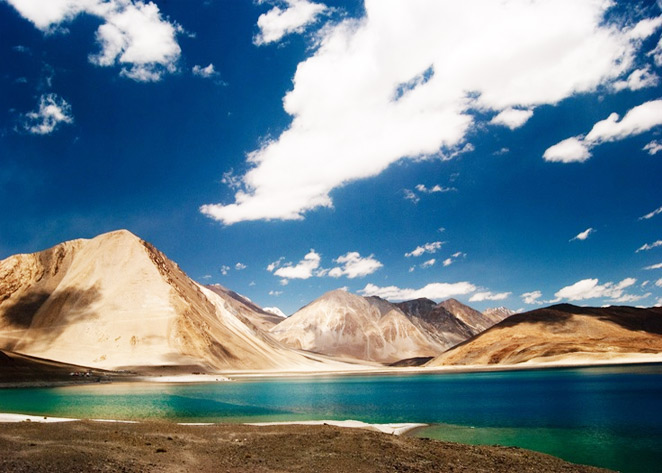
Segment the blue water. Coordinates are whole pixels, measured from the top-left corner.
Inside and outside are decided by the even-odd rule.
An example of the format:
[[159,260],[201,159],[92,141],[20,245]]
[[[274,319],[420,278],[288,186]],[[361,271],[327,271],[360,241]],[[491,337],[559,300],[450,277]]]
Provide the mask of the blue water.
[[513,445],[549,453],[568,460],[630,472],[662,472],[662,365],[631,366],[483,373],[368,376],[335,376],[249,380],[224,383],[184,385],[147,385],[119,384],[40,389],[0,389],[0,411],[56,416],[123,419],[164,419],[183,422],[231,422],[324,419],[354,419],[372,423],[417,422],[432,424],[429,428],[419,431],[417,435],[467,443]]

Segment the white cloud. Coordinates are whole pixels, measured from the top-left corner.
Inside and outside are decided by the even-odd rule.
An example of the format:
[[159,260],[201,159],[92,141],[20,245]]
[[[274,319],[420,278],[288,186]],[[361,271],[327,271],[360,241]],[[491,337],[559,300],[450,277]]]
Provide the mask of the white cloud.
[[493,293],[489,291],[483,292],[478,292],[472,295],[469,301],[472,302],[480,302],[488,300],[492,301],[503,300],[508,298],[512,293],[510,292],[497,293]]
[[591,155],[588,147],[581,138],[571,137],[560,142],[550,147],[544,152],[543,157],[546,161],[567,163],[572,162],[583,162],[589,159]]
[[239,262],[235,264],[235,269],[239,271],[240,270],[246,269],[247,267],[246,265],[240,262]]
[[542,305],[542,302],[538,300],[542,297],[542,295],[541,291],[532,291],[530,292],[524,293],[520,295],[524,303],[531,305]]
[[651,249],[662,246],[662,240],[658,240],[652,243],[643,245],[638,249],[636,251],[636,252],[645,251],[651,250]]
[[283,291],[276,291],[272,290],[267,293],[271,296],[277,297],[283,294]]
[[615,90],[619,91],[624,89],[628,89],[633,91],[648,87],[652,87],[658,85],[659,81],[659,77],[655,73],[651,72],[649,66],[642,69],[637,69],[632,72],[626,80],[615,82],[613,86]]
[[420,197],[414,193],[414,192],[409,189],[404,189],[404,193],[405,199],[409,200],[415,204],[416,204],[420,201]]
[[334,267],[328,271],[328,276],[336,278],[340,277],[344,275],[351,279],[358,277],[363,277],[373,273],[383,266],[383,264],[377,260],[372,255],[362,258],[358,252],[348,252],[348,253],[335,259],[334,261],[342,266],[338,267]]
[[208,274],[201,276],[201,279],[208,280],[212,278],[212,275]]
[[427,268],[434,266],[435,262],[436,264],[436,259],[432,258],[424,262],[419,266],[424,269]]
[[648,152],[650,155],[654,155],[661,151],[662,151],[662,142],[655,140],[654,140],[645,145],[643,149],[643,150]]
[[405,253],[405,257],[412,257],[410,256],[418,257],[426,253],[436,253],[440,249],[444,242],[437,241],[435,242],[430,242],[423,245],[417,247],[413,250],[411,252]]
[[662,213],[662,207],[660,207],[643,216],[638,219],[640,220],[645,220],[650,219],[659,214]]
[[280,257],[279,259],[269,264],[266,269],[268,270],[266,271],[273,272],[276,268],[280,267],[285,258],[286,257]]
[[475,291],[476,287],[472,284],[468,282],[460,282],[456,283],[431,283],[420,289],[413,289],[399,288],[395,286],[381,287],[371,284],[367,284],[364,289],[357,291],[364,296],[378,296],[388,300],[398,301],[405,300],[410,300],[420,298],[427,298],[437,300],[444,299],[459,295],[464,295]]
[[314,275],[315,270],[319,267],[321,258],[319,254],[312,248],[309,253],[304,256],[304,259],[295,265],[292,263],[287,263],[276,269],[274,273],[275,275],[285,279],[308,279]]
[[603,143],[617,141],[646,132],[657,126],[662,125],[662,100],[653,100],[637,106],[629,110],[621,120],[617,113],[613,113],[607,118],[596,123],[588,134],[569,138],[547,149],[543,155],[545,161],[560,162],[583,162],[590,158],[592,148]]
[[533,110],[508,108],[502,111],[491,120],[490,123],[505,126],[513,130],[522,126],[533,116]]
[[192,73],[197,76],[204,78],[209,78],[214,77],[219,75],[217,71],[215,70],[214,66],[211,62],[208,66],[203,67],[199,65],[194,65],[192,69]]
[[575,236],[571,239],[568,241],[573,241],[577,240],[584,241],[592,234],[596,232],[593,228],[589,228],[582,232],[581,232]]
[[603,16],[613,3],[608,0],[512,0],[505,3],[491,0],[467,0],[460,2],[425,0],[406,2],[367,0],[364,17],[327,25],[319,34],[318,46],[308,59],[298,64],[292,87],[283,100],[285,111],[293,118],[287,130],[248,155],[250,168],[242,178],[243,188],[236,192],[232,203],[203,205],[200,212],[226,224],[249,220],[300,219],[311,209],[334,206],[329,193],[338,186],[377,175],[400,159],[450,158],[456,150],[473,149],[467,138],[486,111],[499,112],[512,108],[531,109],[543,104],[554,104],[575,94],[594,91],[599,85],[608,85],[631,72],[645,27],[634,36],[631,29],[607,23]]
[[632,303],[649,297],[653,294],[649,292],[642,295],[625,294],[617,298],[612,299],[611,302],[618,303]]
[[220,268],[220,271],[223,276],[227,275],[231,268],[230,267],[226,265],[222,265]]
[[39,102],[39,106],[37,111],[26,113],[23,117],[24,121],[23,126],[28,133],[44,135],[52,133],[61,123],[68,124],[73,123],[73,117],[71,113],[71,107],[64,99],[53,93],[41,95]]
[[655,286],[660,287],[662,287],[662,278],[658,279],[655,283]]
[[598,284],[598,279],[587,279],[581,280],[569,286],[567,286],[555,293],[556,299],[550,302],[558,302],[563,299],[571,301],[576,301],[588,299],[603,298],[609,298],[615,301],[623,297],[623,290],[637,283],[635,278],[627,278],[618,283],[608,282],[602,285]]
[[447,258],[443,261],[443,266],[446,267],[451,265],[454,261],[451,257]]
[[414,187],[417,191],[424,193],[443,193],[448,192],[457,191],[457,189],[453,187],[444,187],[437,184],[430,188],[427,188],[424,184],[419,184]]
[[659,264],[655,264],[642,268],[646,270],[651,270],[662,269],[662,263],[657,263]]
[[284,10],[276,6],[258,18],[257,24],[260,31],[258,35],[254,38],[254,43],[258,46],[278,41],[288,34],[295,33],[302,33],[307,26],[315,22],[318,16],[326,11],[327,7],[323,4],[310,2],[306,0],[286,0],[287,7]]
[[100,66],[121,66],[121,75],[142,82],[158,81],[165,73],[176,72],[176,64],[180,56],[181,50],[175,37],[182,30],[179,26],[163,19],[157,5],[151,2],[145,3],[139,0],[7,0],[22,16],[30,21],[43,32],[64,31],[63,24],[68,23],[81,14],[87,14],[101,18],[105,22],[97,28],[96,39],[101,49],[99,53],[90,56],[90,62]]
[[458,258],[462,257],[466,257],[466,253],[460,252],[456,252],[449,257],[444,260],[443,262],[443,266],[445,267],[449,266],[455,262]]

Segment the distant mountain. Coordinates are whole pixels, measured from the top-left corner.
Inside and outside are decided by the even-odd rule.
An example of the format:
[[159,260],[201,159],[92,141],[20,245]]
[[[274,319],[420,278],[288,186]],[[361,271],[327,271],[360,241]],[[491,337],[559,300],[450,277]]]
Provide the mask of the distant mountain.
[[628,307],[586,308],[565,304],[513,315],[488,330],[447,351],[427,364],[428,366],[513,364],[531,362],[539,363],[552,362],[580,362],[587,363],[612,360],[616,362],[628,357],[659,354],[662,361],[662,308],[641,309]]
[[245,323],[256,327],[262,330],[267,331],[281,321],[285,315],[280,316],[266,309],[261,308],[246,297],[226,288],[220,284],[204,285],[208,289],[224,298],[233,309],[233,313]]
[[282,319],[287,317],[286,315],[280,308],[276,307],[264,307],[263,310],[271,314],[278,316],[281,319],[278,319],[277,323],[278,323],[283,320]]
[[0,261],[0,349],[76,365],[112,369],[137,367],[190,366],[198,370],[243,369],[322,369],[329,361],[302,354],[286,347],[258,328],[268,326],[275,316],[261,311],[244,298],[223,288],[208,289],[194,282],[173,262],[151,245],[127,231],[119,230],[88,240],[73,240],[34,254],[16,255]]
[[488,319],[493,320],[497,323],[502,320],[503,320],[512,315],[516,312],[506,307],[497,307],[495,308],[489,308],[483,311],[483,316],[487,317]]
[[416,325],[396,306],[380,298],[370,297],[366,298],[349,293],[343,290],[336,290],[325,294],[286,319],[272,329],[270,333],[276,338],[289,346],[337,357],[345,357],[387,363],[395,362],[403,359],[433,356],[440,353],[446,348]]
[[439,306],[445,309],[467,325],[472,329],[474,335],[484,331],[502,320],[503,318],[496,314],[490,314],[486,315],[460,302],[455,299],[451,298],[440,303]]

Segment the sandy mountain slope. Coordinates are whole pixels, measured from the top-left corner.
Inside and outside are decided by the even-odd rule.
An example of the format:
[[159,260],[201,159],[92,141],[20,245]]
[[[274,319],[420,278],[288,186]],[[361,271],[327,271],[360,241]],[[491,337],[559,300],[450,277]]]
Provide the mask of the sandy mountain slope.
[[39,253],[12,256],[0,262],[0,348],[37,357],[85,366],[114,369],[140,366],[192,366],[206,370],[249,369],[324,369],[327,361],[313,359],[285,347],[265,333],[242,322],[242,318],[249,318],[243,308],[237,308],[235,302],[197,284],[153,246],[127,231],[121,230],[90,239],[66,242]]
[[484,314],[460,302],[455,299],[451,298],[440,303],[438,306],[445,309],[470,327],[475,334],[482,332],[504,319],[500,314],[492,313]]
[[270,333],[276,338],[290,346],[336,357],[346,357],[379,362],[388,363],[407,358],[434,356],[444,349],[414,325],[396,306],[378,298],[366,298],[349,293],[343,290],[335,290],[324,295],[298,311],[273,328]]
[[265,310],[254,303],[246,297],[226,288],[218,283],[211,285],[205,285],[204,287],[221,296],[234,310],[234,314],[249,326],[251,325],[265,331],[267,331],[277,324],[283,321],[284,317]]
[[496,323],[516,313],[513,310],[505,307],[497,307],[493,308],[489,308],[482,312],[484,316],[491,320],[496,320],[495,324]]
[[631,355],[638,356],[662,353],[662,308],[639,309],[628,307],[585,308],[562,304],[547,308],[513,315],[481,334],[447,351],[427,364],[427,366],[505,364],[559,362],[589,362],[622,359]]

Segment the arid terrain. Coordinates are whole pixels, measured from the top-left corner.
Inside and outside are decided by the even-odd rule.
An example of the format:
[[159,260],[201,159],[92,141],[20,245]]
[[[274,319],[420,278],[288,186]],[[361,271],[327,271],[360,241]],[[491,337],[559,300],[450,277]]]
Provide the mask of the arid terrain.
[[193,473],[216,472],[307,472],[330,473],[381,472],[457,472],[510,473],[514,472],[549,473],[599,473],[607,470],[568,463],[554,457],[518,448],[489,446],[471,446],[425,439],[396,436],[356,429],[349,429],[330,426],[265,426],[227,425],[189,426],[165,423],[113,424],[84,421],[48,424],[29,422],[2,424],[0,431],[0,471],[9,473],[70,472],[189,472]]

